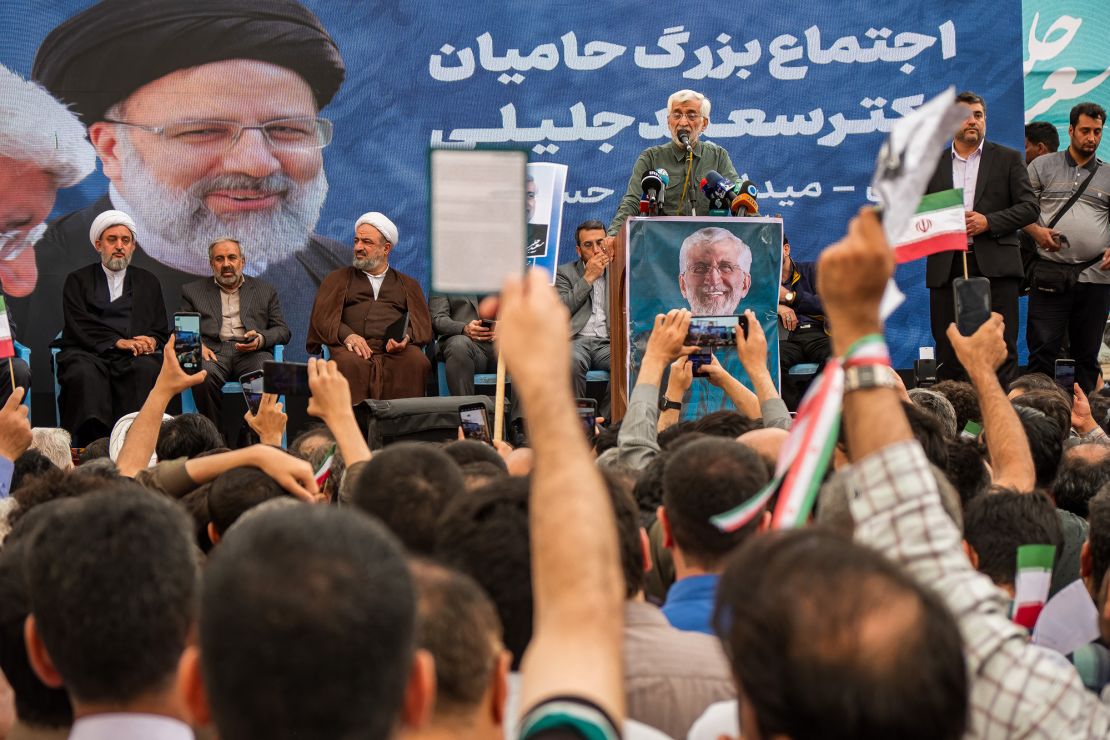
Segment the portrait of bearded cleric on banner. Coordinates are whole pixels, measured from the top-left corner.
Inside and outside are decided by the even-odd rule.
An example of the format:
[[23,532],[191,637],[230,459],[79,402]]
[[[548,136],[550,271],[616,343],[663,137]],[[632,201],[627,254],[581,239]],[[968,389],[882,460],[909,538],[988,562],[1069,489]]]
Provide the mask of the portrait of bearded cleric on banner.
[[133,262],[158,276],[167,306],[179,305],[181,285],[210,273],[206,246],[220,236],[232,236],[252,254],[246,272],[275,286],[294,333],[304,337],[309,311],[320,279],[349,260],[347,247],[314,233],[328,190],[322,151],[332,140],[332,124],[319,114],[339,90],[346,71],[337,45],[315,15],[296,0],[271,0],[264,4],[241,0],[106,0],[84,9],[50,31],[37,50],[31,76],[75,112],[85,126],[109,183],[101,198],[56,220],[36,248],[39,270],[38,289],[15,309],[35,324],[35,335],[53,337],[62,322],[56,303],[65,274],[96,259],[86,234],[94,215],[108,209],[125,210],[135,221],[141,236]]
[[737,312],[737,308],[751,288],[752,253],[748,245],[734,233],[718,227],[707,227],[694,232],[684,239],[679,250],[679,288],[692,313],[697,316],[729,315]]

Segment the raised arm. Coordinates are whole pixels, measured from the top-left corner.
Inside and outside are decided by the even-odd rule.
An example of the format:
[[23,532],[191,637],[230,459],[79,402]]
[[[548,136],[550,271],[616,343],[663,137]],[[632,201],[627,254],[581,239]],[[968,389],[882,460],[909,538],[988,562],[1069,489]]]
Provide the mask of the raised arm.
[[532,478],[530,510],[535,633],[523,660],[522,708],[526,711],[555,696],[572,696],[600,706],[619,724],[625,712],[621,662],[622,590],[613,507],[578,424],[570,377],[569,317],[543,271],[533,270],[523,279],[509,279],[502,292],[498,341],[526,413],[535,461]]

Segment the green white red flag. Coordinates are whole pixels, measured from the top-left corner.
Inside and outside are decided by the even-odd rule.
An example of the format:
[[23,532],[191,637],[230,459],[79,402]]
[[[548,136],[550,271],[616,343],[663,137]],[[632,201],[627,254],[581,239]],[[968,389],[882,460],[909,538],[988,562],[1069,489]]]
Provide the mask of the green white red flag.
[[967,238],[963,192],[960,187],[926,195],[922,197],[914,215],[892,241],[896,262],[900,264],[945,251],[967,251]]
[[1012,621],[1032,631],[1045,604],[1049,591],[1056,548],[1052,545],[1021,545],[1017,550],[1017,567]]
[[4,297],[0,296],[0,359],[15,357],[14,341],[11,331]]

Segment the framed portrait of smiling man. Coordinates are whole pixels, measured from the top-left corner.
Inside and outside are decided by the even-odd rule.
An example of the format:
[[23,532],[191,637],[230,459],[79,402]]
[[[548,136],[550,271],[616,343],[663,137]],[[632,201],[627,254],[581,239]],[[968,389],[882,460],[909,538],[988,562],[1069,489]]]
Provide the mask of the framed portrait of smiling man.
[[[670,217],[632,220],[628,230],[627,266],[628,364],[629,388],[636,375],[656,315],[677,308],[688,308],[694,316],[738,316],[751,309],[762,325],[768,346],[768,367],[777,386],[779,379],[777,328],[778,289],[782,258],[782,221],[777,218],[730,218]],[[711,412],[735,408],[724,392],[701,377],[695,377],[683,402],[682,418],[696,418]],[[733,344],[711,349],[717,361],[746,387],[752,387]]]

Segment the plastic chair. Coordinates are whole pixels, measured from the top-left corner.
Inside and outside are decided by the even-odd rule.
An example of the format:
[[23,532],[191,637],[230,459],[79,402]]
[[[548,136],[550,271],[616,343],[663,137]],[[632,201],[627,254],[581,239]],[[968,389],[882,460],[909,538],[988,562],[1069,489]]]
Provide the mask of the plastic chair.
[[[15,356],[24,361],[30,368],[31,356],[31,349],[14,340]],[[31,412],[31,393],[29,388],[24,396],[23,403],[27,408],[29,417]]]

